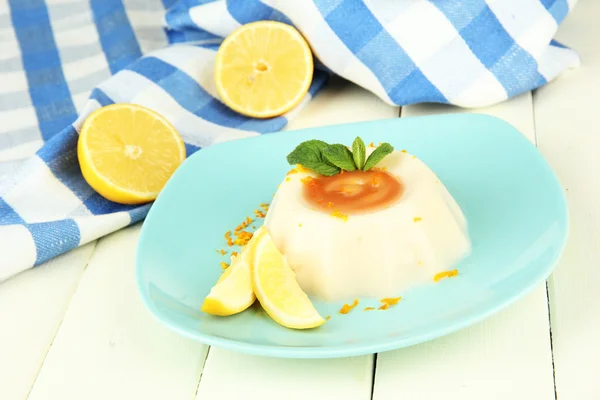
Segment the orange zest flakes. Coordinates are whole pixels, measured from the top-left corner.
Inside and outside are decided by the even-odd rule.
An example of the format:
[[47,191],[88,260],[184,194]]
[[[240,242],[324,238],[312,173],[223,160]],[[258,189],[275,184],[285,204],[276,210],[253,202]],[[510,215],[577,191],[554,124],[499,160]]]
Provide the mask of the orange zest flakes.
[[257,218],[265,218],[266,214],[262,211],[258,209],[256,209],[255,211],[254,209],[254,214],[255,214]]
[[267,203],[261,203],[260,206],[263,210],[268,211],[269,207],[269,204]]
[[371,311],[376,309],[373,307],[366,307],[365,306],[364,311]]
[[329,208],[333,208],[334,207],[334,203],[330,201],[327,203],[327,207]]
[[433,280],[436,282],[440,281],[442,279],[446,278],[450,278],[454,277],[458,275],[458,272],[455,268],[454,270],[446,271],[441,272],[437,274],[433,277]]
[[307,173],[309,170],[301,165],[299,164],[296,165],[296,170],[301,173]]
[[345,223],[348,219],[348,215],[342,213],[337,210],[334,210],[331,214],[331,216],[342,219]]
[[399,296],[400,297],[392,298],[385,298],[380,300],[381,303],[389,304],[390,306],[398,304],[398,302],[403,298]]
[[382,310],[386,310],[395,305],[403,298],[401,297],[397,297],[395,298],[384,298],[379,301],[382,303],[384,303],[377,309]]
[[403,153],[407,153],[407,150],[404,149],[400,151]]
[[253,233],[245,231],[239,231],[235,233],[236,237],[235,241],[234,239],[234,244],[241,246],[243,246],[247,244],[252,237]]
[[357,299],[355,299],[351,305],[345,304],[344,305],[340,310],[339,313],[342,314],[347,314],[359,304],[359,300]]
[[413,218],[413,220],[414,222],[418,222],[422,220],[422,218],[420,217],[417,217]]
[[295,168],[291,169],[290,171],[288,171],[286,175],[289,175],[294,174],[299,172],[297,168]]
[[313,185],[315,184],[314,180],[315,179],[310,176],[308,176],[306,177],[301,179],[301,183],[308,185]]
[[370,142],[368,146],[371,148],[375,148],[376,147],[374,143],[375,142]]
[[231,237],[231,231],[227,231],[224,236],[227,242],[228,247],[229,246],[233,246],[234,243]]
[[413,159],[417,158],[416,155],[413,155],[412,157]]
[[249,217],[245,217],[247,218],[239,225],[235,228],[235,232],[233,233],[236,233],[248,227],[253,221],[253,219]]
[[222,261],[221,260],[220,265],[223,270],[226,270],[229,266],[228,264]]
[[226,250],[222,249],[216,251],[222,255],[224,255],[228,252]]
[[384,167],[373,167],[372,170],[375,171],[383,171],[383,172],[387,171],[387,167],[383,166]]
[[287,178],[284,180],[289,182],[290,180],[290,178],[289,177],[285,177]]
[[[251,226],[254,221],[251,217],[247,216],[244,221],[240,224],[234,229],[233,234],[235,238],[232,237],[232,231],[230,230],[226,232],[224,236],[229,247],[236,245],[241,246],[245,246],[254,234],[243,230]],[[223,255],[227,254],[225,250],[216,250]],[[237,256],[239,254],[235,251],[231,253],[233,257],[233,255]],[[265,213],[260,212],[263,218]]]
[[331,319],[331,316],[328,316],[325,318],[327,321]]
[[233,251],[231,255],[233,257],[237,257],[238,256],[238,252],[234,251]]

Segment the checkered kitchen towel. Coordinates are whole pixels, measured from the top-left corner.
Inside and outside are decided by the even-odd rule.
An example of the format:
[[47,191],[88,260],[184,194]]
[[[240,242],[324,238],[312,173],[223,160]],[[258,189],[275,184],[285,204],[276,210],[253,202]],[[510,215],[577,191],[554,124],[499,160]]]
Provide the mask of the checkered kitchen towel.
[[[330,71],[364,87],[388,103],[400,105],[422,102],[437,102],[469,107],[490,105],[545,84],[566,68],[579,64],[577,54],[552,40],[559,24],[574,5],[574,0],[273,0],[0,0],[0,281],[69,250],[144,218],[151,205],[129,206],[108,202],[93,191],[82,178],[76,156],[77,131],[86,115],[98,107],[117,102],[134,102],[154,109],[169,119],[183,136],[189,154],[214,143],[281,130],[292,116],[324,86]],[[305,102],[287,115],[267,120],[256,120],[236,114],[218,101],[212,76],[215,53],[222,38],[242,24],[267,18],[295,25],[307,38],[321,64]]]

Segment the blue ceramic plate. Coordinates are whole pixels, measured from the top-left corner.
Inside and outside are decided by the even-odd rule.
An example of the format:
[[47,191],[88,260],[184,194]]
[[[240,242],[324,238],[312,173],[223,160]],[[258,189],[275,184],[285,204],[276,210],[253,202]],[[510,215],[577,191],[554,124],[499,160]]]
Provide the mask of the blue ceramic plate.
[[[195,153],[174,174],[154,204],[143,226],[136,261],[137,282],[144,302],[154,316],[175,331],[208,344],[254,354],[279,357],[322,358],[349,356],[390,350],[423,342],[466,327],[491,315],[520,298],[548,277],[559,257],[565,244],[568,222],[565,197],[556,177],[536,148],[512,126],[496,118],[480,115],[441,115],[437,116],[385,120],[277,133],[215,145]],[[245,312],[229,317],[214,317],[199,311],[203,300],[222,272],[218,262],[229,259],[217,253],[216,249],[226,248],[224,233],[237,225],[263,202],[268,203],[289,168],[285,157],[299,142],[316,138],[350,145],[358,134],[366,142],[388,142],[419,157],[437,174],[460,205],[468,221],[473,253],[458,266],[459,276],[413,289],[401,294],[404,298],[397,306],[385,311],[363,312],[365,306],[377,304],[377,300],[361,299],[360,307],[345,316],[337,313],[343,303],[314,302],[322,316],[332,316],[328,323],[316,329],[304,331],[286,329],[272,321],[257,303]]]

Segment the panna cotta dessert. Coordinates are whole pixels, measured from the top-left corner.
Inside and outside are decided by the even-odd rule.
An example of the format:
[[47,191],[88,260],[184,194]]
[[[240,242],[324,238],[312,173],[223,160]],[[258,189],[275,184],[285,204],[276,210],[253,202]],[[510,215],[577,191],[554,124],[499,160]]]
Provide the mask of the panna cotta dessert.
[[325,301],[334,301],[355,297],[372,297],[379,298],[397,296],[403,291],[415,285],[434,282],[434,277],[448,273],[462,259],[469,254],[471,249],[466,220],[459,206],[437,176],[418,158],[404,151],[396,151],[387,143],[377,146],[367,146],[357,137],[351,149],[339,144],[331,145],[315,140],[302,143],[288,156],[288,162],[294,166],[281,183],[269,208],[264,224],[277,248],[295,273],[298,284],[309,295]]

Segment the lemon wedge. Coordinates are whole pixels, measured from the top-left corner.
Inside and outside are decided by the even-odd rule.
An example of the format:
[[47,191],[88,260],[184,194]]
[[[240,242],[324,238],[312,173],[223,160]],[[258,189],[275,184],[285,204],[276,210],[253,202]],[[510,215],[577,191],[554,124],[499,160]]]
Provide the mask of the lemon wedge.
[[313,61],[311,49],[301,34],[293,26],[273,21],[258,21],[241,26],[229,35],[220,46],[216,56],[215,77],[217,90],[222,101],[230,108],[242,114],[257,118],[269,118],[283,114],[298,105],[308,91],[313,75]]
[[324,324],[325,320],[321,317],[307,296],[296,281],[295,274],[275,245],[266,229],[257,238],[254,250],[250,255],[252,283],[254,292],[263,308],[271,318],[281,325],[293,329],[305,329],[314,328]]
[[138,204],[155,200],[159,193],[173,173],[186,158],[186,149],[182,139],[174,127],[163,117],[150,109],[134,104],[114,104],[97,109],[89,115],[82,126],[78,141],[78,158],[83,176],[90,186],[103,197],[114,202],[126,204]]
[[211,315],[224,316],[234,315],[245,310],[253,304],[256,299],[252,288],[249,261],[249,255],[254,250],[254,245],[264,229],[261,227],[244,247],[238,256],[232,256],[231,260],[231,264],[220,277],[216,284],[214,285],[202,304],[201,310]]

